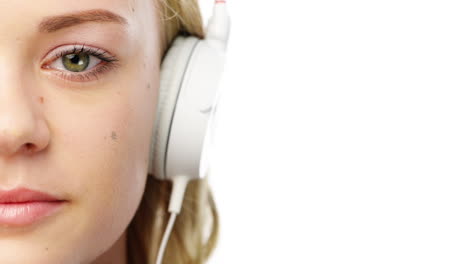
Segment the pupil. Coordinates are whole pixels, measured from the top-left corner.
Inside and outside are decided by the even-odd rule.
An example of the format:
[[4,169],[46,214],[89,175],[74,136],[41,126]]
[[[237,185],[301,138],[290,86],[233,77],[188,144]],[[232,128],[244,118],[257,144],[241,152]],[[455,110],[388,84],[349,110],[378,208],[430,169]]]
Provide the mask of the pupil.
[[79,56],[78,56],[75,54],[74,53],[72,60],[71,58],[72,63],[78,63],[79,61]]

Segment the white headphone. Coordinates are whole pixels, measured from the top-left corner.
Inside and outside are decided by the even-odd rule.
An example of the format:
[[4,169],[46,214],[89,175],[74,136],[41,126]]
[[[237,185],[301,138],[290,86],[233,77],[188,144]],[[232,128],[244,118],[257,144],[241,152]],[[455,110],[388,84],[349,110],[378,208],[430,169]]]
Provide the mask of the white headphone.
[[206,28],[206,36],[204,40],[193,36],[177,36],[163,60],[161,68],[159,94],[156,117],[150,151],[150,161],[148,172],[158,179],[169,180],[182,175],[191,179],[201,178],[205,176],[201,165],[203,150],[209,123],[213,116],[212,112],[216,104],[218,85],[223,70],[230,25],[224,1],[216,0],[212,15]]
[[173,184],[169,209],[171,216],[161,243],[156,263],[161,263],[166,245],[176,216],[180,211],[186,186],[189,180],[202,178],[206,176],[209,159],[207,155],[217,100],[219,99],[218,84],[222,75],[230,27],[230,21],[224,0],[216,0],[211,17],[205,30],[206,34],[204,40],[193,36],[177,36],[166,54],[161,65],[160,82],[157,110],[151,142],[148,173],[157,179],[166,180],[171,180]]

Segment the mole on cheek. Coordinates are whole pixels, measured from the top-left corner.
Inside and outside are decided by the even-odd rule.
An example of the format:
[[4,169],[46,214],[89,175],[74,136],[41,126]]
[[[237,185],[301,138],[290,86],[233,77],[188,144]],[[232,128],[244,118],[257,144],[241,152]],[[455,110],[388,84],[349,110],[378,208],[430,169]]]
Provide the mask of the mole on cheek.
[[41,96],[39,99],[39,100],[41,104],[44,103],[44,98]]
[[115,142],[117,139],[117,135],[115,131],[112,131],[111,139],[112,138]]
[[148,89],[150,89],[151,86],[149,82],[146,87]]

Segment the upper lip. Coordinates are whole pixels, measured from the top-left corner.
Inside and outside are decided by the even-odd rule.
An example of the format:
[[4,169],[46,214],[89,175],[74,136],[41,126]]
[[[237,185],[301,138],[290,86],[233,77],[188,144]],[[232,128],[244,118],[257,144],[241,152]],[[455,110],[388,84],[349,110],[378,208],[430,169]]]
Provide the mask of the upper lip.
[[46,193],[29,189],[27,188],[21,187],[10,190],[6,191],[4,190],[0,190],[0,203],[12,203],[42,201],[62,201],[58,198]]

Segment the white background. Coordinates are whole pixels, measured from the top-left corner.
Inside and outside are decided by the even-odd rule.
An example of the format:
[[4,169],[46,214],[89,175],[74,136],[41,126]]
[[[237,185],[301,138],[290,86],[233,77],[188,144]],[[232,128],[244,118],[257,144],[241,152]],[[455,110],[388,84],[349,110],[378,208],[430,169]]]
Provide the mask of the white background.
[[[379,263],[468,263],[468,8],[465,1],[438,0],[346,1],[329,0],[323,1],[256,1],[228,0],[232,23],[227,65],[221,84],[224,91],[217,109],[218,121],[215,152],[210,179],[220,214],[221,227],[220,242],[209,264],[270,263]],[[200,0],[205,22],[211,13],[212,0]]]

